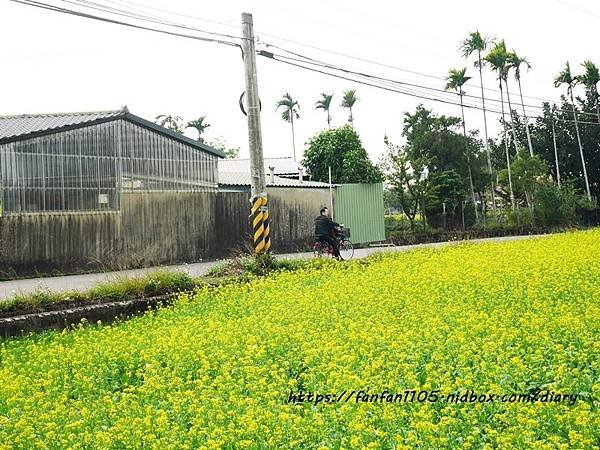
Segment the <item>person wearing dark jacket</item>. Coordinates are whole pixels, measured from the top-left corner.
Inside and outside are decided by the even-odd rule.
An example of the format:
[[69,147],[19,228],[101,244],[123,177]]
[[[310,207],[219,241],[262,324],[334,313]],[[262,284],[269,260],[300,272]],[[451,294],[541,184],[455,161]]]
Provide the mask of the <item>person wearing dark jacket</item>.
[[330,219],[328,213],[328,207],[321,208],[320,215],[314,220],[315,226],[315,235],[317,240],[320,240],[329,244],[333,247],[333,257],[340,258],[338,243],[333,234],[334,228],[339,226],[339,224]]

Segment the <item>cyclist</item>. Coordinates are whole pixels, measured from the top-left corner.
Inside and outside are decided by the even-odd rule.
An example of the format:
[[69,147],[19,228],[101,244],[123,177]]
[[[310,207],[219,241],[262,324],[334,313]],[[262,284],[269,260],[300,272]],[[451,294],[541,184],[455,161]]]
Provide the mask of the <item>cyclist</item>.
[[332,246],[333,250],[333,256],[340,259],[338,242],[334,234],[335,228],[341,226],[329,218],[329,211],[327,207],[323,207],[320,211],[320,215],[315,220],[315,236],[317,241],[325,242]]

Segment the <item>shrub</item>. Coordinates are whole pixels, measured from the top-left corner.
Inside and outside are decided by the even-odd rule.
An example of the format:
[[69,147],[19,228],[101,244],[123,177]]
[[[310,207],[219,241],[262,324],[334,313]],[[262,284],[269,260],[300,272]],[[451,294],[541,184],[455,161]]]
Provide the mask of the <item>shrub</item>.
[[543,226],[569,226],[577,222],[576,210],[577,196],[573,188],[569,185],[565,185],[560,190],[555,184],[547,184],[540,187],[536,193],[534,213],[536,223]]

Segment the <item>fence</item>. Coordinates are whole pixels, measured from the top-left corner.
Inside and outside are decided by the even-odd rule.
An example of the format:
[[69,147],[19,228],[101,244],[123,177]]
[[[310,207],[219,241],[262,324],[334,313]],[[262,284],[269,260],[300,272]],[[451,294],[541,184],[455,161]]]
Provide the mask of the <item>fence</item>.
[[[122,192],[120,211],[14,214],[0,217],[0,279],[39,272],[50,273],[54,271],[69,272],[100,268],[117,269],[138,266],[175,263],[227,256],[237,249],[245,249],[249,227],[249,193],[211,192]],[[269,201],[273,247],[276,252],[300,250],[307,248],[313,236],[313,221],[321,206],[326,205],[329,197],[328,189],[274,189],[269,189]]]
[[384,208],[383,197],[383,186],[381,182],[376,184],[344,184],[336,187],[334,205],[335,221],[343,224],[351,229],[351,235],[350,240],[355,244],[381,241],[385,240]]

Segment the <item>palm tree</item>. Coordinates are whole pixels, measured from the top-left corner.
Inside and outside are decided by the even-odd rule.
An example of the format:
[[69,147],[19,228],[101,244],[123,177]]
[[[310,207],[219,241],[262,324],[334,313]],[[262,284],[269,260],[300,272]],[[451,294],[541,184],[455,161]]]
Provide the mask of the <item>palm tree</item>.
[[517,136],[513,118],[513,111],[510,98],[510,94],[508,86],[508,76],[510,68],[509,61],[510,55],[506,48],[505,40],[501,40],[494,48],[490,53],[496,51],[496,55],[499,60],[503,60],[502,67],[503,65],[503,70],[501,72],[502,77],[502,81],[504,81],[506,90],[507,100],[509,108],[509,113],[511,129],[513,136],[513,140],[516,152],[518,153],[519,149]]
[[211,126],[210,124],[206,123],[205,124],[206,116],[203,115],[194,120],[190,121],[187,123],[186,128],[193,128],[197,130],[199,134],[198,139],[199,143],[204,143],[204,139],[202,135],[207,128]]
[[294,118],[299,119],[299,103],[291,97],[290,93],[285,93],[282,98],[282,99],[277,102],[276,107],[276,111],[280,108],[284,108],[281,116],[284,121],[291,123],[292,133],[293,152],[293,156],[294,162],[296,159],[295,139],[294,124]]
[[169,129],[173,131],[178,133],[182,133],[183,131],[182,123],[183,119],[179,116],[175,116],[167,115],[162,114],[155,117],[155,121],[158,125]]
[[492,198],[492,203],[494,218],[496,215],[495,181],[494,182],[489,143],[487,122],[485,100],[483,79],[482,72],[484,61],[482,61],[482,52],[487,49],[489,45],[493,43],[493,39],[486,36],[482,36],[478,30],[469,34],[468,38],[464,40],[461,46],[462,55],[466,58],[470,57],[473,53],[477,52],[477,60],[474,64],[479,70],[483,111],[486,151],[488,170],[491,178]]
[[316,102],[315,107],[317,109],[323,109],[327,114],[327,119],[328,127],[330,130],[331,126],[331,121],[330,108],[333,95],[334,94],[327,94],[323,93],[321,94],[322,98]]
[[343,99],[341,103],[341,106],[349,109],[349,122],[353,125],[353,115],[352,108],[356,102],[359,98],[356,94],[356,89],[352,89],[344,92],[343,95]]
[[522,109],[525,121],[526,132],[530,154],[530,156],[533,156],[533,152],[532,141],[530,132],[529,128],[528,117],[526,113],[524,103],[522,91],[521,81],[521,77],[520,68],[524,63],[528,71],[532,67],[526,57],[522,57],[517,55],[514,50],[509,54],[508,61],[508,66],[516,71],[514,75],[518,83],[520,97],[522,105]]
[[501,97],[501,101],[502,119],[505,137],[504,141],[505,143],[505,150],[507,161],[507,166],[509,186],[512,210],[516,209],[514,194],[512,186],[512,177],[510,163],[510,157],[508,147],[508,133],[506,129],[506,123],[504,106],[504,102],[502,82],[506,74],[506,62],[507,56],[505,46],[503,48],[499,43],[485,56],[484,60],[489,64],[492,69],[498,73],[498,78]]
[[580,135],[576,110],[574,101],[573,88],[578,82],[577,77],[574,77],[571,72],[569,63],[567,61],[565,69],[559,73],[554,82],[555,87],[559,87],[565,83],[567,86],[567,92],[571,99],[572,108],[577,138],[580,152],[580,156],[582,164],[584,178],[588,199],[591,200],[591,196],[588,177],[581,139]]
[[597,86],[600,81],[600,75],[598,67],[591,61],[588,60],[581,64],[585,70],[584,74],[576,77],[579,83],[583,84],[586,88],[589,100],[590,99],[596,104],[596,108],[598,121],[600,124],[600,102],[598,90]]
[[468,171],[470,186],[474,208],[476,220],[478,220],[478,211],[476,203],[471,167],[470,160],[469,150],[467,146],[467,139],[465,118],[464,113],[463,96],[465,93],[462,88],[464,85],[471,77],[466,76],[466,68],[461,69],[451,69],[448,75],[445,90],[456,90],[459,96],[461,108],[463,133],[465,140],[465,151],[467,158]]

